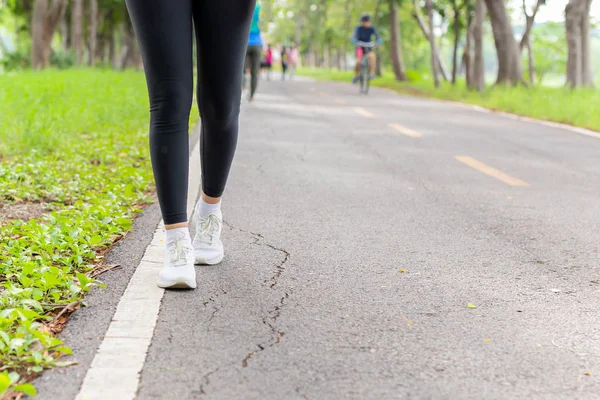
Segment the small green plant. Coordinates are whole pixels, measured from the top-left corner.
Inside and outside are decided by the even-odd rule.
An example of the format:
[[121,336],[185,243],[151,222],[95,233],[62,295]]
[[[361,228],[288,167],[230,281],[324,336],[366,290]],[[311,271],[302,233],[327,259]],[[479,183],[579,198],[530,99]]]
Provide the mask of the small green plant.
[[[35,393],[35,389],[27,383],[30,378],[45,369],[63,365],[59,357],[70,352],[53,334],[53,323],[57,316],[81,304],[84,294],[101,283],[91,277],[91,272],[103,261],[98,251],[104,249],[132,228],[132,220],[143,204],[150,202],[153,182],[147,142],[148,102],[143,74],[136,72],[116,72],[105,70],[71,70],[66,71],[22,72],[15,75],[0,76],[0,114],[2,118],[0,129],[0,206],[0,279],[0,397],[7,392]],[[24,203],[40,203],[43,213],[29,220],[2,220],[2,210]]]
[[7,71],[16,71],[26,69],[30,67],[30,58],[28,53],[24,51],[16,51],[4,53],[0,61],[0,65]]
[[51,57],[50,61],[51,65],[59,69],[66,69],[71,67],[75,65],[75,57],[73,53],[68,51],[58,50],[52,50]]

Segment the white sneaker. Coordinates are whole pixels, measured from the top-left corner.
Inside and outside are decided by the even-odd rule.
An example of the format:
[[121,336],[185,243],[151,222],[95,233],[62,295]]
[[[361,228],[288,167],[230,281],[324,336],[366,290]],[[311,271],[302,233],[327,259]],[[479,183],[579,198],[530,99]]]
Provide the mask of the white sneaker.
[[195,260],[195,264],[212,265],[220,263],[224,256],[224,248],[220,238],[223,224],[221,211],[203,217],[199,216],[195,217],[195,223],[196,233],[192,244],[194,249]]
[[196,289],[196,272],[194,266],[194,250],[190,242],[189,236],[178,232],[173,240],[167,243],[164,266],[159,274],[157,284],[160,288],[183,289]]

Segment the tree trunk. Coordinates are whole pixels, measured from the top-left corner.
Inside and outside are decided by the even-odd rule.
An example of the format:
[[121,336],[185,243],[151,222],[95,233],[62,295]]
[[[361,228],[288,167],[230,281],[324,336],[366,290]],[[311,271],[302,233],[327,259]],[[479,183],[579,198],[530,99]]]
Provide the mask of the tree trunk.
[[570,0],[565,9],[565,16],[566,36],[568,49],[567,68],[567,85],[571,87],[577,87],[581,85],[583,81],[582,66],[582,21],[585,8],[585,0]]
[[485,70],[483,54],[483,24],[485,16],[485,5],[484,0],[476,0],[475,17],[475,23],[473,28],[474,50],[474,54],[473,83],[477,90],[481,92],[485,89]]
[[121,58],[119,64],[119,68],[123,70],[129,67],[134,66],[134,44],[135,40],[132,26],[131,22],[128,18],[124,25],[123,33],[122,42]]
[[[383,62],[381,54],[381,48],[379,47],[374,48],[375,54],[375,74],[378,78],[382,76],[382,62]],[[375,26],[382,26],[381,12],[380,11],[383,4],[385,0],[378,0],[376,6],[374,14]]]
[[90,10],[89,17],[90,21],[89,26],[90,26],[89,35],[89,50],[88,65],[93,67],[95,63],[97,42],[98,18],[98,0],[89,0]]
[[108,62],[111,67],[114,68],[116,67],[117,44],[116,42],[117,38],[116,31],[116,26],[114,26],[114,20],[111,20],[111,27],[109,35]]
[[467,27],[466,43],[463,57],[464,61],[466,78],[467,86],[470,88],[474,87],[475,85],[473,66],[472,48],[473,44],[473,30],[470,22]]
[[[458,7],[457,0],[453,0],[454,24],[454,39],[453,54],[452,77],[452,82],[453,86],[456,83],[458,62],[457,57],[460,35],[460,8]],[[466,71],[469,71],[468,66]],[[469,54],[466,51],[465,54]]]
[[61,17],[60,26],[61,38],[62,50],[66,53],[69,49],[69,25],[67,19],[66,13],[63,13],[63,16]]
[[32,43],[31,60],[32,67],[35,69],[41,69],[45,67],[49,64],[51,52],[51,43],[53,35],[56,30],[63,15],[66,5],[66,0],[52,0],[49,5],[47,0],[35,0],[32,11],[31,32]]
[[76,64],[81,65],[83,57],[83,0],[73,0],[72,8],[71,13],[72,20],[71,25],[71,42],[72,46],[75,56]]
[[592,71],[590,51],[590,9],[592,0],[585,0],[584,11],[582,16],[581,35],[581,43],[582,85],[590,87],[594,86],[594,80]]
[[[418,0],[413,0],[413,4],[414,6],[415,12],[413,16],[417,22],[421,30],[428,41],[431,42],[430,30],[427,26],[423,18],[420,13],[419,9]],[[448,73],[442,58],[439,55],[439,51],[436,45],[436,58],[438,66],[438,71],[442,76],[445,81],[449,81]]]
[[398,15],[398,5],[397,0],[389,0],[390,14],[390,47],[391,45],[390,53],[395,79],[399,81],[406,81],[407,79],[404,66],[399,24]]
[[536,5],[535,5],[531,15],[527,14],[526,4],[525,0],[523,0],[523,9],[526,19],[526,27],[519,46],[522,51],[525,46],[526,47],[530,36],[531,30],[533,26],[535,19],[541,5],[545,4],[545,0],[537,0]]
[[530,82],[533,84],[535,83],[535,75],[533,54],[531,38],[531,30],[533,26],[537,13],[539,9],[545,2],[545,0],[537,0],[531,15],[528,14],[525,0],[523,0],[523,5],[522,3],[523,10],[526,20],[526,27],[523,35],[519,45],[520,55],[525,47],[528,53],[528,65]]
[[[344,30],[346,37],[352,37],[352,12],[354,0],[347,0],[345,6]],[[342,51],[344,55],[344,69],[346,70],[348,69],[346,59],[348,51],[349,42],[346,39],[343,43]],[[377,18],[377,13],[375,17]]]
[[497,84],[510,84],[515,85],[519,83],[525,84],[522,73],[520,54],[519,48],[513,34],[512,26],[508,18],[504,1],[494,0],[485,0],[488,10],[493,31],[495,44],[498,58],[498,71]]
[[428,17],[430,37],[431,57],[431,61],[432,73],[435,87],[438,88],[440,85],[438,70],[438,63],[437,59],[438,55],[437,46],[435,38],[433,20],[433,4],[432,0],[426,0],[426,5]]
[[528,59],[529,79],[531,84],[534,85],[535,83],[535,67],[534,62],[532,45],[531,41],[531,37],[528,37],[528,39],[526,45],[527,50],[528,54]]

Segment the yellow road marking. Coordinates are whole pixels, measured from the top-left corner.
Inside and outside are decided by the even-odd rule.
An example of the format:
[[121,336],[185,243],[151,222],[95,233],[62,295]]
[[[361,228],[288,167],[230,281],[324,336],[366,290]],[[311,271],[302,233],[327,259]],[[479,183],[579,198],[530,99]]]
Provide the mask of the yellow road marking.
[[471,157],[467,156],[455,156],[456,160],[477,170],[485,174],[493,177],[509,185],[513,186],[517,186],[524,187],[529,186],[529,184],[519,179],[513,177],[501,171],[487,165]]
[[371,118],[375,116],[374,114],[364,109],[364,108],[357,107],[353,109],[355,110],[354,111],[360,115],[365,116],[363,117]]
[[405,127],[399,124],[395,123],[390,123],[388,126],[393,129],[400,133],[410,137],[417,138],[422,138],[423,136],[422,134],[414,130]]
[[342,99],[338,98],[336,98],[335,101],[336,103],[341,104],[346,104],[346,101]]

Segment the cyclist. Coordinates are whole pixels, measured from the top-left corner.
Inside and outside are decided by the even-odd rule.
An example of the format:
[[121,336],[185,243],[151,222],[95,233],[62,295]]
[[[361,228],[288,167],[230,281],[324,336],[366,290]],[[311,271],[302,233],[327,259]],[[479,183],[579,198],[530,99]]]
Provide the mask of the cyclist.
[[[140,47],[150,100],[150,153],[158,198],[166,231],[166,247],[164,266],[159,275],[157,285],[164,288],[196,288],[196,274],[194,264],[216,264],[223,259],[223,247],[220,237],[222,229],[221,198],[225,188],[237,142],[244,59],[256,0],[125,0]],[[201,165],[193,166],[202,172],[202,193],[194,214],[196,233],[193,242],[189,232],[187,211],[189,161],[189,116],[193,98],[193,80],[192,35],[195,30],[198,57],[197,100],[202,120],[200,141],[201,153]]]
[[352,82],[355,83],[359,80],[360,66],[363,54],[366,54],[369,60],[369,79],[373,79],[375,70],[375,55],[372,51],[372,47],[362,46],[360,45],[372,42],[372,37],[375,36],[378,45],[383,42],[376,29],[371,23],[371,16],[367,13],[363,13],[360,18],[360,24],[355,28],[352,40],[353,44],[357,45],[356,51],[357,59],[355,67],[355,76]]

